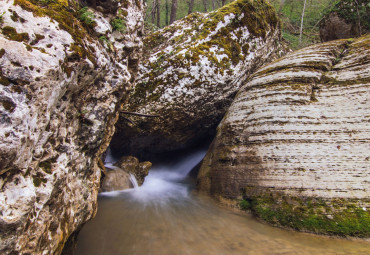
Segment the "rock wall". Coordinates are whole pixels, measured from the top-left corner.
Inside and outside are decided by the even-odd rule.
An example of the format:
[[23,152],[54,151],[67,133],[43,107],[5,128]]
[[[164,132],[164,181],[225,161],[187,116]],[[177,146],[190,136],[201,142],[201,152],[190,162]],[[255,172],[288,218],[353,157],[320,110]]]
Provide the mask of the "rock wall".
[[312,46],[295,52],[259,69],[242,87],[217,130],[217,135],[201,166],[198,178],[199,189],[221,199],[226,198],[242,201],[242,208],[251,209],[263,219],[274,224],[287,226],[297,229],[320,233],[369,237],[370,233],[370,181],[370,152],[369,148],[370,136],[369,118],[370,114],[370,35],[354,40],[340,40]]
[[[273,8],[263,0],[238,0],[215,11],[207,14],[194,13],[157,32],[145,38],[144,43],[144,59],[139,69],[138,81],[130,98],[126,111],[135,112],[161,116],[156,118],[146,118],[122,114],[117,125],[117,131],[112,142],[112,150],[123,152],[127,155],[144,155],[156,152],[177,150],[197,142],[202,138],[210,136],[226,111],[244,80],[260,66],[283,52],[280,42],[280,24]],[[127,118],[131,119],[133,123],[128,122]]]
[[[100,1],[95,1],[96,9],[81,9],[83,2],[62,0],[48,1],[24,0],[5,0],[0,2],[0,9],[6,11],[1,19],[0,40],[0,230],[0,254],[60,254],[68,237],[84,223],[95,215],[101,171],[98,163],[101,155],[106,149],[112,137],[119,107],[134,79],[142,46],[141,31],[143,24],[143,1],[118,0],[104,1],[109,3],[110,9],[105,9]],[[125,31],[112,21],[118,19],[123,23]]]

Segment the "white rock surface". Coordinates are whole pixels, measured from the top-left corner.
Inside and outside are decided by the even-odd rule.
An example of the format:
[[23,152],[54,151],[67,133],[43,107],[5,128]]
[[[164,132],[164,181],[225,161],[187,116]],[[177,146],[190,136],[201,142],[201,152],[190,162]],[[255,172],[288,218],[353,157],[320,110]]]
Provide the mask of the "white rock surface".
[[[117,35],[121,37],[119,45],[112,41],[113,52],[95,37],[88,34],[80,21],[73,17],[74,6],[72,2],[61,0],[57,9],[51,5],[43,9],[26,1],[24,7],[9,0],[0,1],[0,9],[5,10],[0,37],[0,208],[0,254],[59,254],[70,235],[95,215],[97,207],[96,200],[99,187],[101,171],[98,165],[99,158],[106,149],[114,132],[114,125],[117,119],[117,111],[135,75],[131,70],[135,68],[142,45],[140,36],[143,23],[143,5],[141,1],[125,1],[130,18],[126,23],[127,34]],[[74,25],[73,29],[65,29],[53,16],[67,10]],[[29,39],[15,41],[5,32],[11,26],[18,34],[27,32]],[[103,15],[94,10],[102,24],[109,24],[109,20],[103,21]],[[41,10],[43,15],[36,15],[37,10]],[[13,18],[15,12],[21,19]],[[77,33],[85,36],[80,39]]]

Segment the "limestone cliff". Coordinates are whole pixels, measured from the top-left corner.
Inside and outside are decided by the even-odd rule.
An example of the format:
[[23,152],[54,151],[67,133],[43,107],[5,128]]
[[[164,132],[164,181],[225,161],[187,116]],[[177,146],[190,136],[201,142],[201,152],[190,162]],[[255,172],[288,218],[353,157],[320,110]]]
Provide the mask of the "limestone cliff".
[[[113,150],[136,154],[144,154],[163,151],[170,151],[185,147],[212,133],[231,103],[235,94],[247,77],[266,61],[270,61],[283,51],[279,43],[280,39],[280,24],[272,7],[263,0],[237,0],[216,11],[206,14],[195,13],[145,38],[144,43],[144,59],[139,69],[138,81],[132,94],[126,111],[135,112],[161,116],[156,118],[135,117],[122,114],[117,126],[117,131],[112,142]],[[127,121],[126,117],[133,120],[133,124]]]
[[96,213],[97,206],[96,201],[100,179],[99,158],[106,149],[113,134],[119,106],[134,78],[142,43],[140,36],[143,23],[143,3],[139,0],[86,1],[95,3],[95,8],[82,8],[85,1],[52,0],[48,1],[26,0],[5,0],[0,2],[0,9],[5,11],[1,18],[0,39],[0,231],[0,254],[59,254],[69,236]]
[[369,123],[370,109],[370,35],[354,40],[339,40],[304,48],[259,69],[242,87],[217,130],[217,135],[201,167],[198,178],[198,185],[201,190],[220,198],[243,200],[241,206],[246,209],[251,209],[263,219],[272,223],[312,232],[369,237],[370,231],[370,184],[369,180],[370,172],[370,127]]

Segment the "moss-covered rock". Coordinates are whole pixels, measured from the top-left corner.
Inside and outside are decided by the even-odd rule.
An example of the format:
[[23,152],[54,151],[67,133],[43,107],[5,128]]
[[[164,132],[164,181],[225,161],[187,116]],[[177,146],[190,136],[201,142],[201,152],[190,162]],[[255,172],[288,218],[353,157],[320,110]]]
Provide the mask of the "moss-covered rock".
[[144,59],[140,67],[138,81],[131,95],[127,111],[156,115],[161,115],[157,118],[149,118],[133,117],[134,125],[129,124],[126,119],[130,115],[123,115],[118,122],[116,135],[112,142],[113,149],[117,151],[139,154],[174,150],[185,147],[213,133],[216,127],[243,81],[259,66],[284,52],[279,43],[280,39],[280,24],[273,8],[264,0],[237,0],[209,14],[194,13],[146,37],[144,41]]
[[368,0],[341,0],[336,3],[326,14],[320,22],[319,26],[320,28],[320,37],[322,42],[339,39],[349,38],[356,37],[363,35],[370,32],[370,22],[369,18],[370,14],[370,5]]
[[[141,1],[121,0],[112,0],[115,4],[104,10],[104,5],[109,1],[97,1],[96,9],[88,6],[87,10],[93,14],[94,21],[92,25],[80,18],[82,6],[86,5],[86,1],[65,0],[2,0],[0,4],[2,20],[0,27],[0,223],[1,234],[0,243],[0,254],[60,254],[69,236],[95,215],[97,208],[97,196],[100,182],[101,170],[99,163],[101,156],[106,149],[114,132],[114,125],[118,117],[118,110],[125,98],[135,76],[142,45],[141,37],[143,24],[143,6]],[[126,27],[125,33],[111,30],[110,20],[121,16],[122,10],[129,14],[125,15]],[[109,47],[98,39],[103,34],[109,43]]]
[[201,191],[211,194],[215,197],[242,200],[241,208],[250,210],[263,219],[276,225],[285,226],[299,230],[345,236],[370,237],[369,167],[370,153],[368,149],[370,129],[366,116],[370,116],[370,75],[369,71],[370,35],[356,39],[332,41],[302,49],[261,68],[243,85],[218,128],[216,137],[202,164],[198,177],[198,186]]

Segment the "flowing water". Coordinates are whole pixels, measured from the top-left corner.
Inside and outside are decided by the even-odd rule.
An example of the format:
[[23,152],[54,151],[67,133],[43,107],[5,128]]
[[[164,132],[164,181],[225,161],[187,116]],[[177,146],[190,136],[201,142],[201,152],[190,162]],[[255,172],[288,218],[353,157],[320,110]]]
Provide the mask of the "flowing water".
[[98,199],[99,208],[96,218],[86,224],[79,234],[76,255],[83,255],[203,255],[215,255],[300,254],[311,254],[315,255],[326,254],[335,255],[362,254],[366,255],[370,254],[370,243],[365,241],[338,239],[296,232],[275,228],[259,222],[251,216],[220,207],[212,200],[197,196],[194,192],[194,181],[188,177],[188,172],[204,157],[205,151],[198,151],[182,159],[177,163],[153,167],[142,186],[124,191],[102,193]]

